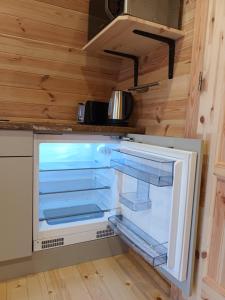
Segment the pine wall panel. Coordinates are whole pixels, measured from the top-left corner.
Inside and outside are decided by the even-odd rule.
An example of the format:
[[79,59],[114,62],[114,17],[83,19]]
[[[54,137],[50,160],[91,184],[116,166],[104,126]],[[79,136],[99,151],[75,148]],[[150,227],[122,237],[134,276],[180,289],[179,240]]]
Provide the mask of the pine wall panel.
[[[29,120],[36,119],[53,121],[58,120],[73,121],[78,103],[89,99],[107,100],[115,86],[125,89],[132,85],[132,66],[125,59],[121,68],[121,61],[112,57],[88,55],[81,51],[81,47],[87,42],[88,13],[89,0],[1,0],[0,11],[0,86],[1,90],[0,101],[0,119],[26,118]],[[160,45],[156,51],[141,59],[140,75],[140,83],[146,83],[160,79],[160,86],[151,89],[148,93],[135,95],[136,102],[132,124],[140,126],[147,126],[147,133],[155,134],[180,136],[184,135],[186,108],[189,90],[195,7],[196,0],[184,1],[182,28],[186,33],[185,38],[177,42],[176,53],[175,76],[173,80],[167,80],[168,48],[164,45]]]
[[[159,47],[147,56],[141,58],[140,65],[140,70],[139,83],[142,84],[159,81],[160,85],[151,89],[146,93],[134,94],[135,100],[135,112],[133,118],[133,124],[137,126],[146,126],[147,134],[173,136],[184,136],[185,132],[186,116],[186,109],[189,97],[191,65],[192,59],[192,51],[194,31],[195,19],[196,0],[184,1],[182,17],[182,24],[181,28],[185,33],[185,37],[177,42],[176,47],[174,80],[168,80],[168,47],[159,43]],[[118,88],[125,89],[133,85],[132,72],[132,66],[129,62],[125,62],[120,73]]]
[[115,86],[119,71],[120,61],[111,57],[87,55],[80,48],[87,42],[88,13],[88,0],[81,0],[1,0],[0,11],[0,90],[0,120],[10,119],[14,120],[21,119],[29,121],[46,120],[53,122],[61,120],[70,122],[75,120],[77,103],[89,99],[108,100],[112,90]]

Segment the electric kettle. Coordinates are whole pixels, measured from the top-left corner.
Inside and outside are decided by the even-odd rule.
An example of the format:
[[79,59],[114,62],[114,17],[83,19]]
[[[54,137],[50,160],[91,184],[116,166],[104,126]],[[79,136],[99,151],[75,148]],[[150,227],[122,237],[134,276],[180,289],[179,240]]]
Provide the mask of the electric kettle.
[[109,102],[108,113],[108,123],[112,125],[119,125],[117,126],[125,125],[123,126],[128,125],[128,120],[132,113],[133,109],[133,105],[134,103],[132,94],[128,92],[122,91],[113,91]]

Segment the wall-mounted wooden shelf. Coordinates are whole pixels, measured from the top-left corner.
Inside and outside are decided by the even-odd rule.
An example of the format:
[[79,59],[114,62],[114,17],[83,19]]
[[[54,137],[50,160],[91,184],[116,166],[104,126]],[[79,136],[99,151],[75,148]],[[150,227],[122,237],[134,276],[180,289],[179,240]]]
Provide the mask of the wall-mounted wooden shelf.
[[126,15],[118,17],[113,21],[84,46],[83,50],[93,53],[102,53],[104,52],[111,55],[115,55],[133,60],[134,64],[134,87],[138,87],[138,80],[139,58],[141,56],[148,55],[153,49],[158,47],[160,42],[168,45],[169,49],[168,78],[172,80],[174,70],[175,48],[175,41],[183,37],[185,32],[138,18]]
[[143,56],[149,54],[153,48],[158,47],[159,41],[143,38],[143,36],[138,35],[133,32],[135,30],[139,30],[157,35],[174,40],[178,40],[184,36],[184,32],[176,29],[166,27],[166,26],[155,23],[138,18],[126,15],[118,17],[106,27],[95,37],[87,44],[82,49],[94,53],[101,53],[106,49],[130,54],[136,56]]

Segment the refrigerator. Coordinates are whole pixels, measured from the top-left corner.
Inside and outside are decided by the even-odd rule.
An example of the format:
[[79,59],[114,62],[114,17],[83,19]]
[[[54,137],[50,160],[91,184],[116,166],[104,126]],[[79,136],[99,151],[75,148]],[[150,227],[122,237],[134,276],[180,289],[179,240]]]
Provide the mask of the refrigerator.
[[36,134],[34,140],[34,202],[33,243],[34,251],[38,251],[106,238],[117,235],[130,247],[167,278],[171,282],[183,290],[185,295],[191,295],[198,209],[202,154],[202,142],[199,140],[181,139],[149,136],[145,135],[129,135],[123,138],[115,136],[67,134],[56,135]]

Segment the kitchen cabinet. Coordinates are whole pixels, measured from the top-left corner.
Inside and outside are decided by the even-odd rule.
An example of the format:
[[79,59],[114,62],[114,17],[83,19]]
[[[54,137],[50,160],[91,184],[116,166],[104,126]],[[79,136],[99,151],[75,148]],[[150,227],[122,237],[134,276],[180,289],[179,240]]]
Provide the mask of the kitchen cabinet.
[[0,262],[30,256],[32,253],[32,177],[33,161],[32,157],[33,149],[33,137],[31,132],[2,131],[0,134],[0,142],[1,146],[0,153],[0,235],[1,239],[0,250]]
[[0,157],[31,157],[33,154],[33,133],[30,131],[19,131],[3,130],[1,131],[0,132],[0,145],[1,143],[0,152]]

